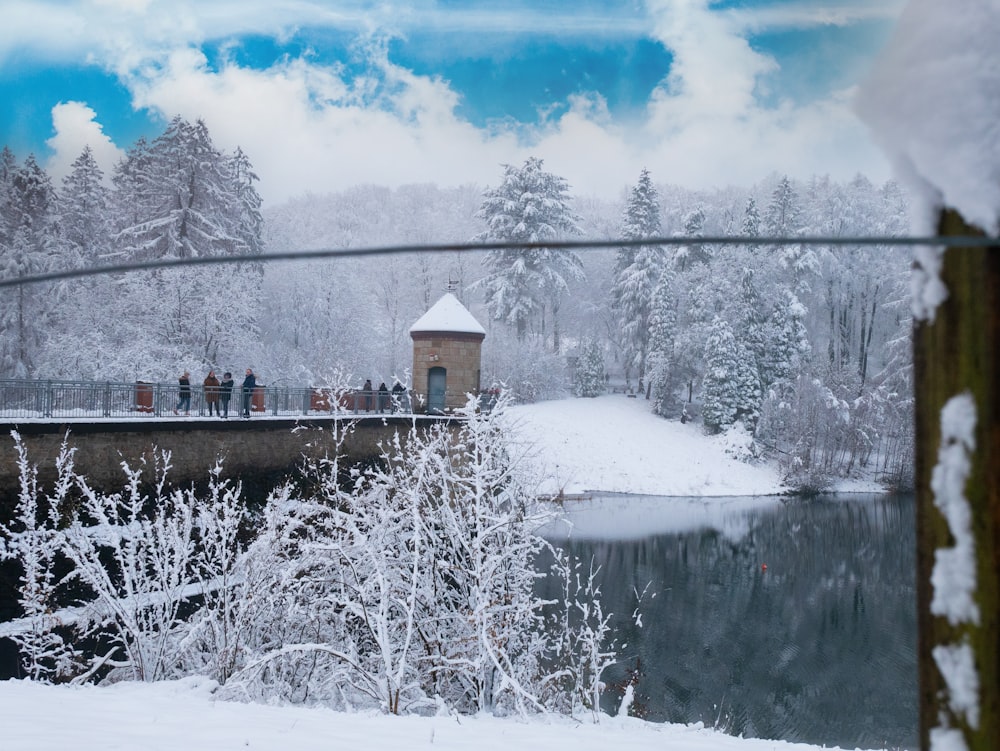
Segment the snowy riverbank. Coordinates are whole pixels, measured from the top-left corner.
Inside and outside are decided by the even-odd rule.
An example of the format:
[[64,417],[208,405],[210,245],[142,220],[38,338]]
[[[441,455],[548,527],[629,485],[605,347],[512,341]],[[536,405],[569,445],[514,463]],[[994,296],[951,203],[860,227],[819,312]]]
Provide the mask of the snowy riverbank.
[[587,718],[579,721],[560,716],[546,716],[527,720],[444,716],[388,716],[370,712],[342,713],[321,708],[269,706],[217,701],[212,696],[213,683],[205,679],[192,678],[158,683],[125,683],[107,687],[59,687],[19,681],[0,681],[0,718],[4,748],[13,751],[140,749],[147,751],[232,751],[249,749],[259,751],[326,751],[330,749],[377,751],[451,750],[506,751],[514,747],[523,751],[604,751],[611,748],[657,751],[816,751],[817,746],[768,740],[739,739],[695,725],[655,724],[632,718],[603,717],[598,725]]
[[[518,445],[528,463],[540,479],[540,494],[630,493],[669,496],[753,496],[780,494],[788,491],[774,462],[741,460],[739,442],[727,435],[708,436],[700,424],[666,420],[652,414],[649,401],[617,394],[590,399],[576,398],[516,406],[510,409]],[[842,481],[834,489],[846,492],[878,492],[883,489],[874,482]]]

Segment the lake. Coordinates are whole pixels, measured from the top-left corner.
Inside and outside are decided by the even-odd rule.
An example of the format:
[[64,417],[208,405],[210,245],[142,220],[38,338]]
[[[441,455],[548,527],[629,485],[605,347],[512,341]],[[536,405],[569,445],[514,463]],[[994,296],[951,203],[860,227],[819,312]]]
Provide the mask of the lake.
[[614,611],[622,662],[607,673],[606,711],[615,712],[628,676],[637,674],[635,707],[648,720],[687,723],[701,721],[731,734],[854,748],[918,748],[917,643],[915,561],[915,502],[912,496],[851,494],[806,499],[769,497],[716,499],[613,496],[566,502],[568,521],[547,529],[544,536],[583,560],[599,564],[605,611]]

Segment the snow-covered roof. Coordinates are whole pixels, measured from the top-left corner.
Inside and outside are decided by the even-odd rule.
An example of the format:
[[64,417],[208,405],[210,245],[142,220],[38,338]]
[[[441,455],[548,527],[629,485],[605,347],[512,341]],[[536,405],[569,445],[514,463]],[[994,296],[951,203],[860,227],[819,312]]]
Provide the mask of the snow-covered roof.
[[422,316],[409,329],[410,334],[425,332],[446,332],[479,334],[485,336],[485,329],[452,293],[446,293]]

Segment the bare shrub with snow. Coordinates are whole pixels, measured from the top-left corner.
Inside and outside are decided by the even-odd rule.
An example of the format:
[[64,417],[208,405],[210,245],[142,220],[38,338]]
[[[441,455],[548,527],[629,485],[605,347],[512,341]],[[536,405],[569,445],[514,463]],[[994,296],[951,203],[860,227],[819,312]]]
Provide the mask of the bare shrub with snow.
[[[24,568],[25,616],[12,628],[36,679],[67,677],[147,681],[199,674],[223,683],[223,697],[322,704],[338,708],[375,707],[391,713],[436,711],[443,705],[460,712],[525,713],[597,709],[604,671],[613,661],[607,615],[601,608],[593,572],[583,575],[579,564],[554,551],[537,532],[554,512],[540,505],[519,469],[519,458],[507,440],[506,395],[490,414],[480,414],[471,400],[457,429],[439,426],[401,431],[370,466],[345,467],[336,455],[309,467],[310,491],[302,493],[285,486],[272,491],[258,519],[251,525],[238,485],[223,480],[217,465],[204,492],[168,488],[169,455],[156,455],[149,469],[124,467],[127,485],[120,493],[100,494],[74,473],[67,453],[54,496],[40,495],[24,452],[21,457],[24,488],[17,514],[19,529],[2,528],[3,551]],[[77,648],[53,635],[56,622],[73,630],[76,639],[98,638],[98,652],[63,669]],[[544,575],[562,583],[560,598],[543,599],[535,585]],[[64,555],[73,566],[60,583],[45,568],[55,555]],[[76,598],[53,602],[52,591],[64,581],[76,584]],[[32,618],[37,610],[58,606],[67,617],[57,621]],[[38,514],[38,498],[46,508],[71,513],[64,523],[53,513]],[[71,488],[76,502],[61,503]]]

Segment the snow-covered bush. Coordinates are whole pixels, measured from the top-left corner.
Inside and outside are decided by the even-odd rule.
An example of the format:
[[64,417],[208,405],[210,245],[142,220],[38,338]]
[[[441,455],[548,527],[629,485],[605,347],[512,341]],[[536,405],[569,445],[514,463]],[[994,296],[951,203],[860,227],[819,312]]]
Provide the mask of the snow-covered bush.
[[751,462],[760,458],[762,449],[755,443],[752,431],[741,421],[737,421],[726,430],[720,437],[723,442],[725,452],[735,459],[745,462]]
[[[98,493],[72,471],[71,452],[64,452],[58,489],[45,507],[67,513],[65,528],[54,513],[38,513],[37,489],[25,455],[18,529],[3,527],[3,552],[23,566],[24,610],[19,640],[33,675],[144,681],[201,673],[221,682],[224,697],[323,703],[340,708],[371,706],[388,712],[437,711],[442,703],[459,712],[522,713],[597,707],[602,672],[614,659],[608,644],[608,619],[601,607],[593,576],[579,576],[577,563],[560,556],[548,576],[562,582],[563,597],[543,599],[536,586],[552,548],[535,532],[554,514],[554,507],[539,505],[508,442],[505,394],[490,414],[478,412],[471,399],[459,428],[413,425],[384,446],[379,462],[346,468],[336,455],[313,465],[308,493],[284,486],[272,492],[255,525],[249,524],[239,485],[223,481],[217,465],[204,492],[168,489],[169,455],[154,454],[149,473],[125,466],[126,488],[117,494]],[[78,659],[74,640],[58,641],[57,623],[100,645],[88,661]],[[49,572],[55,555],[66,555],[73,569],[60,581]],[[55,590],[65,581],[76,583],[75,595],[55,602]],[[59,502],[71,487],[77,498],[71,507]],[[33,617],[59,608],[63,618]]]
[[59,481],[51,494],[42,496],[37,481],[37,468],[30,465],[25,447],[16,431],[12,433],[18,459],[20,491],[9,525],[0,520],[0,560],[14,560],[21,566],[18,603],[22,609],[21,627],[9,636],[19,649],[24,675],[34,680],[64,679],[79,673],[82,655],[65,636],[64,630],[52,614],[56,610],[59,586],[56,569],[60,546],[59,517],[67,489],[66,479],[72,466],[72,452],[64,439],[57,460]]
[[[111,651],[122,654],[107,663],[121,670],[115,676],[150,681],[178,677],[186,625],[180,616],[182,604],[192,596],[192,570],[195,542],[195,498],[192,491],[166,491],[166,476],[169,469],[169,454],[154,454],[150,478],[144,477],[142,468],[124,467],[128,483],[123,493],[105,494],[93,490],[82,481],[77,483],[82,496],[80,513],[62,534],[63,551],[74,566],[71,576],[91,592],[94,598],[88,603],[92,622],[110,634]],[[152,493],[142,489],[147,478],[154,482]]]
[[[543,602],[535,593],[538,558],[549,546],[535,531],[552,513],[540,506],[512,466],[516,461],[505,441],[504,396],[490,415],[477,413],[470,402],[465,423],[456,433],[441,426],[400,435],[386,447],[378,465],[353,469],[346,487],[336,459],[312,467],[317,493],[314,501],[290,503],[285,513],[289,530],[278,543],[288,601],[287,619],[303,636],[297,644],[282,641],[256,656],[226,689],[256,696],[303,697],[340,706],[375,705],[388,712],[431,711],[442,701],[459,712],[523,712],[580,707],[578,685],[599,693],[599,674],[610,657],[599,645],[608,627],[598,605],[580,596],[571,603]],[[599,616],[574,619],[562,632],[543,621],[543,608],[581,609]],[[569,664],[580,677],[566,684]],[[570,576],[568,564],[553,574]]]

